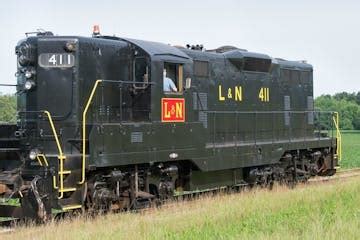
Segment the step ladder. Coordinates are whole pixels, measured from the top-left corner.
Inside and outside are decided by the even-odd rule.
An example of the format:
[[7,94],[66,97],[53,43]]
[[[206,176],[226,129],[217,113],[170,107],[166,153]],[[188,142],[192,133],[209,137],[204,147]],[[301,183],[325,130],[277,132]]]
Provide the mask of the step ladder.
[[[53,122],[50,112],[44,110],[44,113],[47,117],[54,137],[59,154],[57,155],[58,163],[58,169],[57,176],[53,176],[53,186],[56,191],[57,189],[59,204],[63,211],[78,209],[83,207],[82,198],[83,194],[82,193],[84,186],[85,181],[78,182],[82,177],[82,167],[78,168],[71,169],[67,168],[65,169],[65,165],[69,166],[72,165],[68,163],[69,158],[67,158],[63,153],[58,135]],[[48,167],[48,162],[44,154],[38,154],[37,159],[40,165],[44,164]],[[80,175],[79,176],[78,171],[81,171]]]
[[[65,169],[66,164],[63,164],[67,157],[61,157],[57,156],[58,161],[59,165],[59,170],[56,175],[53,176],[53,187],[58,193],[58,202],[61,207],[61,211],[67,211],[77,209],[83,208],[82,202],[83,197],[83,184],[78,184],[78,180],[80,179],[81,173],[81,168],[78,167],[74,169],[68,170],[70,169]],[[37,154],[37,160],[41,166],[49,167],[49,162],[47,158],[44,154]],[[78,162],[78,159],[73,160]]]

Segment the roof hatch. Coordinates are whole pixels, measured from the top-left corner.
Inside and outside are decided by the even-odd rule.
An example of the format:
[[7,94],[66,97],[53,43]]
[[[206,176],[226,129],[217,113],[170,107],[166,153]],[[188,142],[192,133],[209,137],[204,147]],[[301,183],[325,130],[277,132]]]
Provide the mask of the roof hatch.
[[271,66],[272,60],[268,55],[250,52],[239,50],[232,50],[234,51],[229,51],[224,53],[225,58],[226,58],[235,66],[240,70],[246,71],[263,72],[268,72]]

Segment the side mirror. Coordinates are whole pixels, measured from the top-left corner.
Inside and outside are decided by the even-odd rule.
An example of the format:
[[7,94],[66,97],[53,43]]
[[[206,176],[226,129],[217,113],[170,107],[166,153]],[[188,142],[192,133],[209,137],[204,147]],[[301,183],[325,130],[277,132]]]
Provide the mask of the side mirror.
[[185,87],[185,89],[190,89],[191,87],[191,78],[186,78]]

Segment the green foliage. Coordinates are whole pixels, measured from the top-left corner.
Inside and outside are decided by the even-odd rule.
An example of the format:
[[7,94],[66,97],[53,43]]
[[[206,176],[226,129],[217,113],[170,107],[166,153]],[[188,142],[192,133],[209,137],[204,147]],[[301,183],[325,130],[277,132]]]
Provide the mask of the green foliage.
[[329,95],[321,95],[315,99],[315,109],[323,111],[335,111],[339,112],[340,120],[340,128],[343,130],[360,130],[360,92],[356,93],[351,93],[341,92],[343,93],[338,93],[333,96]]
[[360,153],[360,131],[343,131],[342,134],[342,159],[340,163],[340,164],[342,168],[359,168],[360,166],[360,157],[359,159]]
[[0,92],[0,122],[7,122],[12,123],[16,122],[16,97],[13,95],[2,95]]
[[335,99],[338,100],[344,100],[354,102],[358,104],[359,106],[360,104],[360,92],[356,93],[352,93],[342,92],[340,93],[336,93],[334,96]]

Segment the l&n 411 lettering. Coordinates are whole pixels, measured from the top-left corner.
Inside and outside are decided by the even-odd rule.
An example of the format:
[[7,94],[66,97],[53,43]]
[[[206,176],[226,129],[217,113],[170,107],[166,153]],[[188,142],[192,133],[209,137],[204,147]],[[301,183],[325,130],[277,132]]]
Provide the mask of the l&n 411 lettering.
[[[227,99],[232,99],[239,102],[243,101],[243,90],[242,86],[234,86],[232,89],[232,87],[223,89],[222,85],[219,85],[218,88],[218,97],[219,101],[224,101]],[[258,96],[259,100],[262,102],[269,102],[270,100],[270,91],[268,87],[262,87],[259,89]]]

